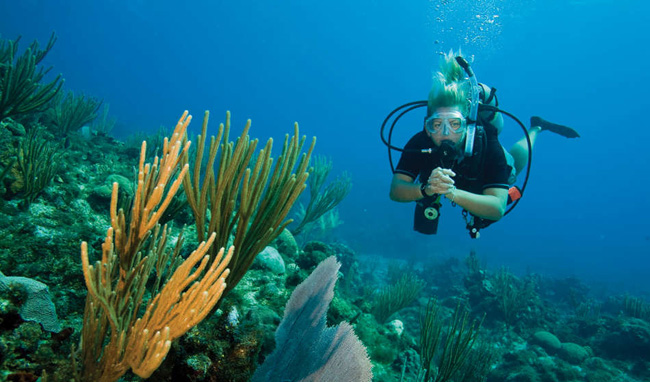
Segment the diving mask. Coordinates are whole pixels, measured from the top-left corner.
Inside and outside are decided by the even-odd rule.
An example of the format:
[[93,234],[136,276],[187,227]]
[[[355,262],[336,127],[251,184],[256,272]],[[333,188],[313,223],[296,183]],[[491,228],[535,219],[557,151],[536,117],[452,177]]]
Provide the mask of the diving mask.
[[467,127],[467,122],[465,117],[458,111],[452,111],[448,112],[435,112],[425,120],[425,127],[430,133],[435,134],[441,133],[444,135],[449,135],[452,133],[458,134],[464,132]]

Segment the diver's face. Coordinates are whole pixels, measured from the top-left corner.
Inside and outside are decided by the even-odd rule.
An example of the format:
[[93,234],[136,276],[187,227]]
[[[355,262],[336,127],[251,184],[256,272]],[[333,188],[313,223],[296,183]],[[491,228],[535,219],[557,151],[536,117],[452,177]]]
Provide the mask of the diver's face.
[[462,114],[459,107],[441,107],[435,109],[431,116],[425,121],[425,130],[436,146],[440,146],[443,141],[447,140],[452,142],[455,146],[459,146],[465,136],[466,128],[466,120]]

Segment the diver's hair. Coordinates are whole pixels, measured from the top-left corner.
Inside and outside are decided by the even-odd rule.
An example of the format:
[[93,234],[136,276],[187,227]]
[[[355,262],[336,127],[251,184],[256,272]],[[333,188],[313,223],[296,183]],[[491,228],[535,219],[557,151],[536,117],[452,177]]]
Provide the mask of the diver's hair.
[[469,111],[469,94],[471,89],[471,85],[465,78],[465,73],[463,69],[457,62],[455,58],[461,54],[460,50],[456,53],[451,50],[448,54],[443,54],[439,66],[439,70],[433,76],[433,82],[428,99],[427,116],[430,116],[435,108],[442,107],[451,107],[458,106],[463,115],[467,115]]

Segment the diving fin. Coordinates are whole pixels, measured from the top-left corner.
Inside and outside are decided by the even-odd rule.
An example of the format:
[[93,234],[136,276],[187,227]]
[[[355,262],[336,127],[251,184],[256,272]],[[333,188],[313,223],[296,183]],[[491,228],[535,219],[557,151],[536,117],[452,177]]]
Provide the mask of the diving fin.
[[545,130],[558,134],[567,138],[577,138],[581,136],[573,129],[569,127],[549,122],[537,116],[532,116],[530,120],[531,127],[538,126],[540,127],[542,131]]

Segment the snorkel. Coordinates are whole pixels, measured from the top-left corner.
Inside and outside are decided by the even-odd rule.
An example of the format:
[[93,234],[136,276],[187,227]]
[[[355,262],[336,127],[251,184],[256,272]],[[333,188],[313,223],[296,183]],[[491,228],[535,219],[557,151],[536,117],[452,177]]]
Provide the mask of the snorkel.
[[472,69],[467,61],[461,56],[454,57],[457,62],[463,69],[468,76],[471,88],[470,110],[467,123],[467,131],[465,148],[463,156],[468,157],[472,156],[474,144],[474,140],[476,131],[476,123],[477,121],[480,93],[481,88]]

